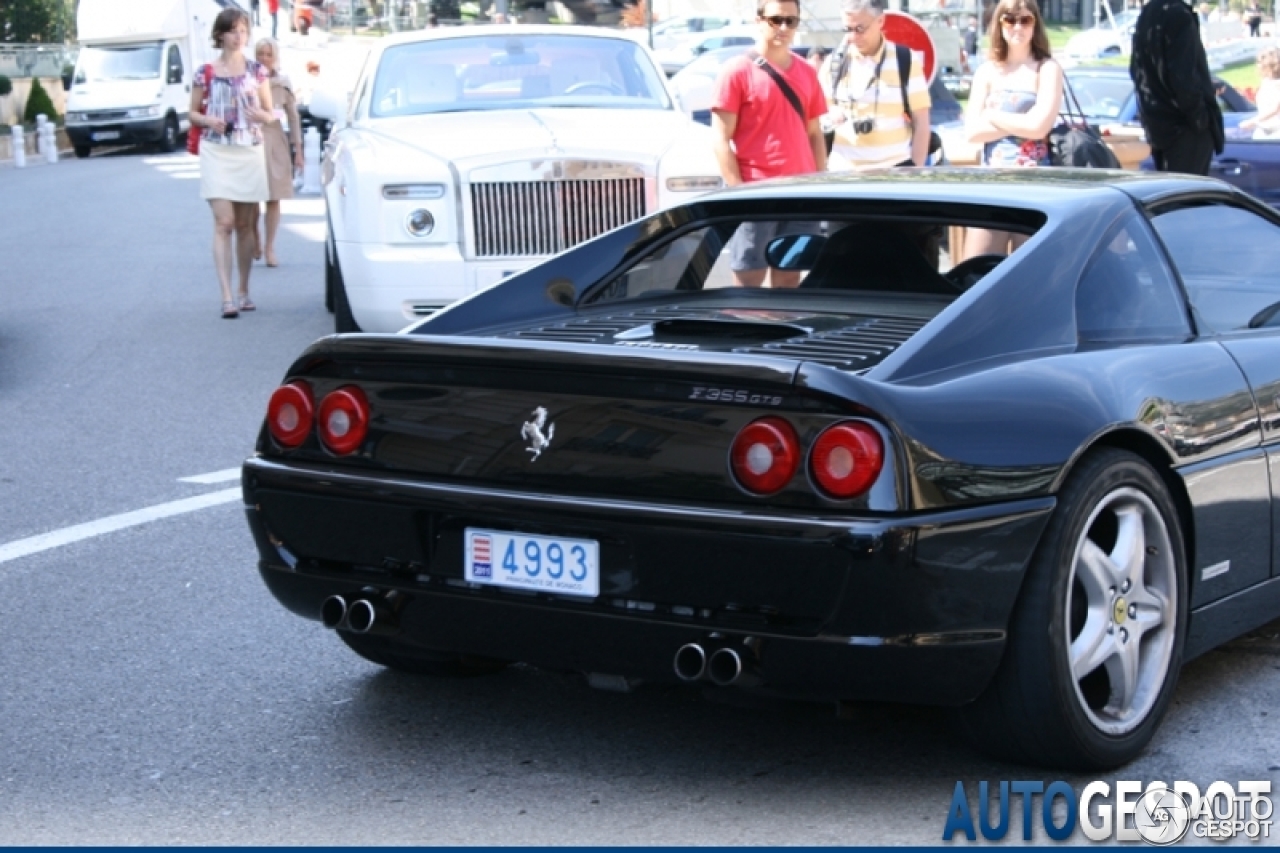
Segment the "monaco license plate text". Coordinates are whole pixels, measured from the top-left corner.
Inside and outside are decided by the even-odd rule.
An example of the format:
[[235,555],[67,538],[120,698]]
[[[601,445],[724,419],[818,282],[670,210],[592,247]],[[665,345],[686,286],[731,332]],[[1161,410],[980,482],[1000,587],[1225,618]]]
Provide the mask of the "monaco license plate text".
[[599,594],[599,547],[596,541],[591,540],[538,536],[481,529],[466,528],[465,579],[475,583],[577,596],[594,597]]

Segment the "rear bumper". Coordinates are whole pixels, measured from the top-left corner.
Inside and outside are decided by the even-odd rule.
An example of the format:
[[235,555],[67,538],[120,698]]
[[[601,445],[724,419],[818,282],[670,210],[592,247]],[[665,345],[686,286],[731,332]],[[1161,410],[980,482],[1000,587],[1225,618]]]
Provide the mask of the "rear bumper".
[[[255,458],[245,463],[244,482],[248,521],[259,550],[261,575],[276,599],[298,615],[317,620],[326,597],[368,590],[399,593],[398,639],[425,648],[522,661],[535,665],[672,681],[674,651],[688,642],[742,649],[763,685],[779,693],[816,698],[866,699],[956,705],[975,699],[992,676],[1003,651],[1005,628],[1025,569],[1053,503],[1051,498],[897,519],[814,517],[529,494],[413,480],[339,473]],[[601,544],[602,581],[600,598],[584,602],[468,584],[462,578],[462,533],[466,525],[596,538]]]

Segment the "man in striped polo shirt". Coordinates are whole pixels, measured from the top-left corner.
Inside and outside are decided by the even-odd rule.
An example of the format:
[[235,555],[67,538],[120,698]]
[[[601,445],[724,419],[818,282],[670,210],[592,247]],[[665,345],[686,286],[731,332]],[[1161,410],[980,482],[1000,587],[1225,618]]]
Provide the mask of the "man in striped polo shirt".
[[[821,76],[834,112],[835,137],[829,164],[831,170],[926,164],[930,138],[929,109],[931,105],[925,74],[923,54],[899,48],[883,36],[885,0],[843,0],[842,9],[846,35],[844,44],[832,54],[829,73]],[[904,66],[908,76],[904,92],[902,79]]]

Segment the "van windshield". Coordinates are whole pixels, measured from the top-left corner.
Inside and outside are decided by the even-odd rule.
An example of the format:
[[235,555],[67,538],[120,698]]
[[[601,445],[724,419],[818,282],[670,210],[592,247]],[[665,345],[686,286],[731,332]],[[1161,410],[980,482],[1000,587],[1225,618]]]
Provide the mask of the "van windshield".
[[161,44],[133,45],[122,47],[83,47],[80,52],[74,80],[75,85],[93,81],[158,79],[161,75]]

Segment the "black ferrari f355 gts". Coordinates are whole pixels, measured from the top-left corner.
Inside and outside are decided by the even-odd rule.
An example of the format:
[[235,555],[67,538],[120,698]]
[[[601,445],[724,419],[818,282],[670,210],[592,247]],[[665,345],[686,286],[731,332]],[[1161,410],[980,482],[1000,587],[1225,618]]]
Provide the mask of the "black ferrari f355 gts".
[[[303,352],[272,396],[255,454],[243,466],[244,499],[266,586],[292,612],[321,622],[361,656],[392,669],[443,675],[487,672],[513,661],[580,671],[597,681],[698,681],[813,699],[862,699],[955,706],[972,740],[995,755],[1062,768],[1112,768],[1138,756],[1166,713],[1183,662],[1280,615],[1280,216],[1223,182],[1163,175],[1039,169],[890,172],[767,183],[714,194],[596,237],[397,334],[328,336]],[[732,243],[745,225],[775,234],[765,254],[785,289],[735,286]],[[509,225],[512,246],[551,220],[516,210]],[[981,241],[1006,251],[971,256]]]

